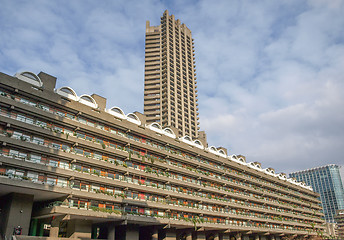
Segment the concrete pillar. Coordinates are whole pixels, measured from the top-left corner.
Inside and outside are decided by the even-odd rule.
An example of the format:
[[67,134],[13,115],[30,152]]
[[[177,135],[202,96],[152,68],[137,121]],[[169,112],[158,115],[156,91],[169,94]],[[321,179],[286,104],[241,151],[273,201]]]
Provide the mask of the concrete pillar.
[[152,237],[151,240],[158,240],[158,229],[154,228],[152,233]]
[[192,232],[188,232],[187,231],[185,240],[192,240]]
[[67,225],[67,237],[70,238],[91,238],[92,228],[92,222],[88,220],[74,219],[73,219],[69,221]]
[[230,234],[228,233],[223,233],[223,237],[222,240],[230,240]]
[[12,193],[2,197],[0,203],[0,207],[2,211],[0,219],[0,230],[9,240],[14,230],[14,229],[20,226],[22,230],[22,235],[28,235],[29,231],[31,216],[33,201],[33,195],[24,194],[18,193]]
[[51,220],[51,225],[49,235],[49,237],[56,237],[57,239],[59,232],[59,227],[60,223],[62,220],[64,216],[56,216],[58,217],[53,217],[52,222]]
[[214,239],[212,240],[220,240],[220,238],[219,233],[215,233],[214,235]]
[[139,240],[139,226],[135,225],[127,225],[126,232],[126,238],[124,239],[129,240]]
[[108,224],[108,232],[107,239],[110,240],[115,240],[115,232],[116,234],[115,230],[115,226],[116,227],[114,223],[112,222]]
[[164,240],[176,240],[176,231],[172,229],[170,229],[166,231],[166,235]]
[[241,233],[237,233],[235,236],[235,239],[237,240],[241,240],[242,238],[242,234]]
[[205,232],[197,232],[197,238],[195,239],[200,240],[206,240],[206,237]]

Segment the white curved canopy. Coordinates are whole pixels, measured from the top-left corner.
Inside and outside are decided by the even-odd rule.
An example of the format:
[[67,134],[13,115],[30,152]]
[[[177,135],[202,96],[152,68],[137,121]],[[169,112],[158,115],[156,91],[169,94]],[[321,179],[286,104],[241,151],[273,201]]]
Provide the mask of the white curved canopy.
[[226,157],[226,154],[224,150],[223,149],[219,149],[221,150],[218,150],[219,155],[222,155],[220,156]]
[[155,123],[151,123],[150,126],[155,129],[157,129],[161,131],[162,129],[162,128],[159,123],[153,122]]
[[212,153],[217,154],[218,152],[216,148],[217,147],[211,146],[208,148],[208,151]]
[[126,119],[131,122],[138,125],[141,125],[141,122],[139,118],[133,113],[129,113],[128,115],[127,113]]
[[177,137],[176,136],[172,129],[168,128],[164,128],[166,129],[163,129],[163,133],[168,136],[173,138]]
[[122,119],[125,119],[126,117],[122,109],[118,107],[112,107],[112,108],[105,111],[112,115]]
[[186,135],[180,138],[179,139],[185,143],[189,144],[190,145],[195,146],[195,145],[193,141],[190,136]]
[[23,71],[25,72],[16,73],[14,77],[15,77],[23,81],[38,87],[42,87],[43,86],[43,82],[41,80],[37,75],[33,73],[28,71]]
[[198,140],[195,140],[194,143],[196,147],[203,149],[204,147],[202,143]]
[[286,180],[287,178],[285,173],[279,173],[278,176],[280,179]]
[[75,101],[78,101],[78,97],[76,93],[71,87],[65,86],[63,87],[62,87],[56,90],[56,93],[67,98],[71,99]]
[[84,94],[83,96],[82,94],[79,98],[79,102],[89,106],[93,108],[97,108],[98,106],[98,104],[96,102],[91,96]]
[[161,134],[162,134],[164,133],[162,129],[162,128],[159,123],[155,122],[152,123],[146,126],[148,127],[148,128],[152,130]]

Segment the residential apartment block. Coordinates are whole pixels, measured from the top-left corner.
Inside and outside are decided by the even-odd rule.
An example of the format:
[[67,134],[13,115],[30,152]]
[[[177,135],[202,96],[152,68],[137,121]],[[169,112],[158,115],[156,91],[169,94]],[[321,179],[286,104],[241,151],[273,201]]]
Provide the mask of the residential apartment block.
[[334,218],[337,224],[337,234],[336,234],[339,240],[340,239],[344,239],[344,209],[340,209],[342,210],[337,210],[336,215],[335,214]]
[[258,162],[247,162],[243,155],[227,155],[226,150],[208,146],[161,124],[148,121],[149,117],[138,112],[126,114],[118,107],[107,108],[105,98],[98,95],[79,95],[69,87],[56,88],[56,78],[45,73],[22,72],[11,76],[0,72],[0,236],[9,238],[14,233],[22,235],[16,239],[35,239],[40,235],[44,239],[70,238],[89,239],[124,239],[128,240],[151,239],[177,240],[182,239],[212,239],[273,240],[299,238],[314,238],[324,230],[319,195],[303,184],[287,178],[283,173],[278,174],[271,168],[263,169]]
[[196,75],[193,38],[189,29],[172,15],[170,16],[167,10],[163,14],[160,26],[151,26],[147,20],[146,29],[145,54],[145,71],[144,102],[144,113],[147,118],[147,123],[157,122],[163,127],[172,127],[176,129],[180,135],[187,135],[193,138],[197,138],[199,129],[198,114],[197,92],[196,87]]

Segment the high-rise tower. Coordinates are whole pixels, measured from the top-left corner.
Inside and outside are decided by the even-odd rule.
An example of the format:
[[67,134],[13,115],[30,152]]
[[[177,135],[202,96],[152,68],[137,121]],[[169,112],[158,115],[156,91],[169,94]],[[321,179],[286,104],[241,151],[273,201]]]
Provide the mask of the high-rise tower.
[[181,24],[179,20],[175,20],[174,14],[170,16],[167,9],[161,18],[161,24],[158,26],[151,26],[148,20],[146,26],[145,59],[145,77],[144,100],[144,112],[147,117],[147,123],[158,122],[164,127],[170,126],[178,129],[180,136],[190,135],[193,139],[198,137],[199,124],[198,119],[198,109],[196,83],[196,75],[193,39],[190,31],[185,24]]
[[331,164],[326,166],[309,169],[301,171],[295,172],[289,174],[290,177],[295,179],[300,182],[302,181],[313,188],[316,193],[317,191],[320,195],[320,198],[324,212],[326,221],[331,223],[334,222],[334,218],[336,211],[340,209],[344,209],[344,191],[342,183],[338,165]]

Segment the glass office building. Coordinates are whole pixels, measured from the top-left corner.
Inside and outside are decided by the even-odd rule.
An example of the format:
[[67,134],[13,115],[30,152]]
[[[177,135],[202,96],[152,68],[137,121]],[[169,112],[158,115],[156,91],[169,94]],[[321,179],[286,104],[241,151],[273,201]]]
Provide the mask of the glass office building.
[[292,178],[294,178],[298,181],[303,181],[308,185],[312,186],[314,190],[320,194],[320,198],[324,212],[325,220],[328,222],[334,222],[334,216],[336,215],[336,211],[340,209],[344,209],[344,192],[340,174],[339,170],[339,166],[333,164],[325,166],[316,168],[309,169],[302,171],[291,173],[288,175]]

